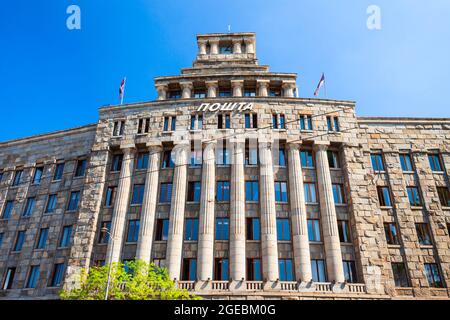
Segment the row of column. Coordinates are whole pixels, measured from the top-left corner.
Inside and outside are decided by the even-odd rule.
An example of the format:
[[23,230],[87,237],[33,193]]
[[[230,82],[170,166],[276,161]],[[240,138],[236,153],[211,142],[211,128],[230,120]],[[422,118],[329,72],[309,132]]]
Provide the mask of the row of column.
[[[278,247],[276,229],[276,210],[272,156],[272,141],[259,141],[260,169],[260,197],[261,239],[263,276],[266,281],[275,281],[279,278],[278,263]],[[245,148],[245,140],[232,140],[232,148],[230,216],[230,275],[233,280],[246,279],[245,190],[244,156]],[[307,281],[312,279],[307,223],[307,216],[304,193],[302,169],[300,158],[300,143],[288,143],[288,161],[292,235],[294,255],[295,274],[297,279]],[[341,249],[327,153],[328,142],[316,142],[314,148],[317,161],[317,182],[320,198],[320,211],[322,219],[324,244],[329,281],[344,282],[344,278]],[[204,145],[200,209],[199,214],[199,234],[197,258],[197,272],[198,280],[203,281],[213,278],[214,258],[215,185],[215,142],[210,142]],[[190,145],[187,141],[174,146],[175,160],[166,259],[166,263],[171,279],[180,278],[182,256],[184,215],[186,197],[187,173]],[[136,258],[150,262],[157,201],[161,146],[153,144],[150,148],[149,165],[147,175]],[[132,149],[125,149],[123,162],[111,226],[111,240],[107,252],[107,263],[119,261],[124,235],[133,167],[133,156]]]
[[[241,53],[254,54],[255,52],[255,43],[254,39],[232,39],[233,50],[233,54],[243,54]],[[207,46],[209,43],[210,49],[209,54],[214,55],[219,54],[219,39],[211,39],[207,40],[198,40],[198,50],[199,48],[198,55],[207,55]],[[242,47],[243,41],[245,44],[245,52],[243,52]]]
[[[282,85],[283,93],[283,97],[294,97],[295,95],[294,91],[297,89],[295,80],[291,80],[287,81],[283,81]],[[257,95],[261,97],[267,97],[269,94],[269,88],[270,80],[257,80]],[[219,85],[217,80],[211,81],[204,81],[207,89],[207,97],[212,98],[217,97],[218,93]],[[192,97],[193,87],[193,82],[189,81],[183,81],[179,83],[182,90],[182,99],[188,99]],[[243,97],[244,80],[231,80],[232,91],[234,97]],[[167,99],[168,89],[168,84],[157,84],[156,87],[158,94],[158,100],[163,100]]]

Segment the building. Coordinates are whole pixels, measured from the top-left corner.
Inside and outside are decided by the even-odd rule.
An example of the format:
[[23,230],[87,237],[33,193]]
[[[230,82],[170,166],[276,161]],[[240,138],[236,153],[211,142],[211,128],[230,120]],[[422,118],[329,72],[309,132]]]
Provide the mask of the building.
[[[450,278],[450,197],[449,193],[450,147],[450,119],[356,117],[354,101],[299,98],[295,73],[271,73],[268,67],[257,63],[255,33],[198,34],[198,55],[191,68],[182,69],[180,76],[158,77],[154,80],[159,97],[156,101],[101,107],[98,124],[0,143],[0,295],[4,298],[53,298],[63,285],[76,285],[76,276],[80,269],[94,265],[137,258],[165,266],[178,285],[210,298],[278,298],[301,299],[306,298],[365,299],[418,298],[448,299]],[[113,237],[101,231],[106,226]]]

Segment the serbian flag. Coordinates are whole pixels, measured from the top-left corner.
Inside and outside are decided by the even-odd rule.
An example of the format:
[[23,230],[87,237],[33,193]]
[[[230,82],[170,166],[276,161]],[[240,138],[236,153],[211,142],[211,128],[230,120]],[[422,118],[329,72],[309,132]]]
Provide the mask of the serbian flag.
[[122,79],[119,89],[119,99],[121,104],[123,103],[124,89],[125,89],[126,77]]
[[325,80],[325,77],[323,72],[320,80],[314,93],[314,96],[317,96],[318,95],[321,88],[324,84]]

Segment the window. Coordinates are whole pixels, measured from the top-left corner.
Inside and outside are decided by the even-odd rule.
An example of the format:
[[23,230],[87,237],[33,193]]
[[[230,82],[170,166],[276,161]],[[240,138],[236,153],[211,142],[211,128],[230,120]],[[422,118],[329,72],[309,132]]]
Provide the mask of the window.
[[137,133],[140,134],[144,134],[149,132],[150,126],[150,118],[141,118],[143,119],[139,119],[138,124],[138,129]]
[[13,251],[14,251],[18,252],[22,250],[23,244],[25,240],[26,231],[24,230],[20,231],[18,231],[16,238],[16,239]]
[[258,128],[257,121],[257,114],[252,114],[246,113],[244,116],[245,128],[247,129],[254,128]]
[[245,193],[246,201],[259,201],[259,186],[258,181],[246,181],[245,184]]
[[318,259],[312,259],[311,261],[312,277],[314,282],[326,282],[327,280],[324,260]]
[[300,155],[302,168],[312,168],[314,167],[314,163],[313,154],[311,150],[302,150],[301,152],[300,150]]
[[0,182],[2,182],[4,174],[4,173],[1,169],[0,171]]
[[113,206],[116,194],[117,187],[115,186],[109,186],[107,189],[105,201],[105,207],[111,207]]
[[231,45],[229,46],[220,46],[219,49],[219,53],[222,54],[231,54],[233,53],[233,49]]
[[286,165],[286,155],[285,150],[284,148],[280,148],[279,150],[278,148],[278,152],[275,156],[275,161],[276,165],[280,166],[281,167],[285,167]]
[[441,278],[440,272],[437,264],[433,263],[425,263],[424,265],[425,269],[425,273],[429,283],[430,287],[443,288],[444,286],[442,281]]
[[4,282],[2,287],[4,291],[12,288],[13,280],[14,282],[14,277],[16,269],[15,267],[10,267],[12,268],[8,268],[6,274]]
[[39,279],[40,267],[38,266],[32,266],[31,265],[29,274],[28,279],[26,286],[26,288],[35,288],[38,280]]
[[145,186],[144,184],[135,184],[133,187],[133,193],[131,205],[141,205],[143,202]]
[[261,259],[253,258],[247,258],[247,281],[260,281],[262,280],[261,267]]
[[57,202],[57,196],[56,194],[52,194],[48,196],[48,198],[45,213],[53,213],[55,211]]
[[251,165],[257,165],[258,163],[258,150],[256,144],[257,143],[250,145],[250,140],[246,140],[245,145],[245,164],[246,166]]
[[2,219],[6,219],[5,220],[10,218],[13,210],[14,204],[14,202],[10,200],[8,201],[6,201],[3,212],[2,217]]
[[206,98],[206,92],[202,90],[195,90],[194,93],[194,98],[199,99]]
[[137,157],[137,161],[136,168],[138,170],[144,170],[148,168],[149,154],[149,153],[145,152],[147,153],[139,153]]
[[340,132],[340,127],[338,117],[327,116],[326,119],[327,123],[327,127],[328,131]]
[[387,244],[392,245],[398,245],[400,244],[399,237],[397,230],[397,227],[395,223],[384,223],[384,227]]
[[218,129],[230,129],[231,127],[231,121],[230,114],[218,114]]
[[219,201],[230,201],[230,182],[228,181],[218,181],[216,184],[216,200]]
[[55,170],[53,180],[56,181],[61,180],[63,176],[64,168],[65,164],[63,163],[58,163]]
[[41,228],[40,231],[38,241],[36,244],[36,249],[45,249],[46,246],[46,242],[48,237],[49,228]]
[[170,131],[175,131],[176,129],[176,117],[174,116],[168,116],[164,117],[164,122],[163,131],[167,132]]
[[124,154],[115,154],[117,155],[113,155],[111,166],[110,172],[120,172],[122,167],[123,155]]
[[182,276],[182,280],[187,281],[195,281],[197,277],[197,260],[194,258],[184,258],[183,261]]
[[280,241],[290,241],[291,239],[290,228],[289,219],[282,218],[278,218],[276,219],[277,227],[277,240]]
[[113,132],[113,136],[115,137],[122,136],[124,132],[125,122],[124,120],[119,120],[121,121],[115,121],[114,123]]
[[69,211],[74,211],[78,209],[79,198],[80,196],[80,191],[73,191],[75,192],[71,192],[67,209]]
[[441,205],[444,207],[450,207],[450,193],[448,188],[446,187],[437,187],[438,194],[440,201]]
[[197,115],[191,115],[190,131],[191,130],[201,130],[203,127],[203,115],[199,114]]
[[218,240],[229,240],[229,219],[227,218],[216,218],[216,226],[215,239]]
[[198,202],[200,201],[201,193],[201,182],[197,181],[194,182],[190,181],[192,182],[188,182],[188,190],[187,201],[192,202]]
[[163,153],[162,164],[162,168],[164,169],[169,168],[173,168],[175,165],[175,163],[174,163],[171,150],[165,150]]
[[72,230],[72,226],[64,226],[61,238],[60,237],[59,247],[64,248],[64,247],[68,247],[70,243],[70,241]]
[[273,129],[277,129],[279,128],[278,121],[278,116],[276,115],[272,115],[272,125]]
[[228,280],[229,278],[229,263],[228,259],[224,258],[217,258],[215,259],[214,276],[214,280]]
[[185,226],[185,235],[184,239],[187,241],[197,241],[198,239],[198,232],[199,220],[197,219],[186,219]]
[[429,160],[430,166],[433,172],[441,172],[443,171],[439,155],[438,153],[431,153],[433,154],[428,154],[428,158]]
[[411,206],[420,206],[422,205],[421,200],[418,189],[417,187],[407,187],[407,192],[409,200]]
[[23,173],[23,170],[17,170],[14,175],[13,183],[12,186],[18,186],[21,182],[22,177]]
[[327,152],[329,167],[333,169],[337,169],[340,168],[339,157],[339,156],[338,152],[329,150]]
[[60,286],[64,275],[64,271],[65,267],[64,263],[59,263],[54,265],[53,271],[50,284],[51,287],[56,287]]
[[219,95],[217,96],[222,97],[230,97],[232,96],[231,91],[230,89],[226,89],[220,88],[219,93]]
[[318,219],[309,219],[307,220],[308,232],[308,237],[309,241],[316,242],[321,241],[321,237],[320,222]]
[[[111,229],[111,221],[103,221],[100,226],[98,241],[99,244],[107,244],[109,241],[109,233]],[[106,228],[108,232],[106,232],[102,229]]]
[[347,220],[338,220],[338,230],[339,234],[340,242],[347,243],[351,242],[350,233],[349,224]]
[[428,225],[427,223],[416,223],[416,230],[418,238],[419,244],[422,245],[431,245],[432,243],[431,241],[431,237]]
[[75,172],[75,177],[81,177],[85,176],[87,164],[87,160],[86,159],[82,159],[77,161],[77,164]]
[[344,204],[345,202],[345,198],[342,184],[332,184],[333,195],[335,204]]
[[401,167],[403,172],[411,172],[413,171],[412,160],[411,155],[407,153],[406,153],[399,154],[399,155]]
[[300,130],[312,130],[312,116],[310,115],[300,115]]
[[244,92],[244,97],[256,97],[256,90],[254,89],[245,89]]
[[153,260],[153,264],[157,267],[164,268],[165,266],[165,259],[158,258],[154,258]]
[[293,267],[292,260],[290,259],[280,259],[278,260],[279,268],[279,277],[280,281],[294,281]]
[[278,202],[286,202],[288,201],[287,190],[287,182],[276,182],[274,183],[275,195],[275,201]]
[[344,259],[343,264],[343,265],[345,281],[349,283],[356,283],[357,281],[356,269],[354,261],[345,261]]
[[219,165],[230,165],[230,157],[229,150],[226,148],[218,148],[217,151],[217,155],[216,164]]
[[305,201],[307,203],[317,203],[317,201],[315,183],[304,183],[304,187]]
[[33,181],[32,183],[36,185],[39,185],[41,183],[44,167],[36,167],[34,172]]
[[394,278],[395,286],[398,287],[409,287],[409,282],[406,271],[405,264],[401,262],[400,263],[396,263],[392,262],[391,265]]
[[285,125],[286,123],[285,119],[285,115],[283,114],[274,114],[272,117],[272,125],[273,129],[286,129]]
[[390,195],[390,191],[389,187],[383,186],[378,186],[377,189],[378,197],[379,199],[379,203],[381,207],[391,207],[392,205]]
[[127,242],[137,242],[139,234],[140,220],[129,220],[128,223]]
[[191,149],[191,157],[190,166],[193,167],[200,167],[202,164],[202,150],[199,150]]
[[35,205],[35,198],[33,197],[31,197],[27,199],[24,211],[22,215],[23,217],[27,217],[31,216]]
[[246,228],[247,240],[252,240],[259,241],[260,239],[260,219],[258,218],[246,218]]
[[182,95],[181,96],[181,91],[179,90],[171,90],[173,91],[169,91],[168,95],[169,99],[180,99]]
[[169,203],[171,202],[172,192],[172,183],[161,183],[160,192],[160,203]]
[[281,95],[281,89],[279,88],[269,88],[269,96],[272,97],[280,97]]
[[0,233],[0,249],[2,245],[3,244],[4,234],[5,233]]
[[156,229],[155,240],[158,241],[164,241],[168,240],[169,220],[167,219],[157,219],[156,224]]
[[375,172],[384,172],[384,165],[383,158],[381,153],[372,153],[371,156],[372,167]]

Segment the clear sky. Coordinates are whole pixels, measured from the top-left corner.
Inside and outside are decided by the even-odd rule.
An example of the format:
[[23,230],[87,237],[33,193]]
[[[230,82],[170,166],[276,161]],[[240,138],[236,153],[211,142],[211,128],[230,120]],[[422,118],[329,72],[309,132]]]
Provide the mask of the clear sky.
[[[47,0],[41,1],[19,0],[2,1],[0,12],[0,96],[1,114],[0,141],[93,123],[97,122],[99,106],[117,103],[118,87],[123,76],[127,76],[125,103],[153,100],[156,96],[152,78],[161,75],[178,75],[180,68],[191,66],[197,50],[195,39],[196,33],[226,32],[229,24],[233,32],[252,31],[257,32],[257,53],[260,63],[269,65],[272,71],[299,73],[298,83],[301,97],[311,97],[323,70],[326,76],[328,98],[357,101],[357,115],[383,116],[450,117],[450,1],[446,0],[232,0],[223,1],[203,0]],[[81,30],[70,30],[66,27],[67,7],[74,4],[81,8]],[[366,12],[368,5],[377,5],[381,10],[381,30],[369,30],[365,24],[369,16]]]

